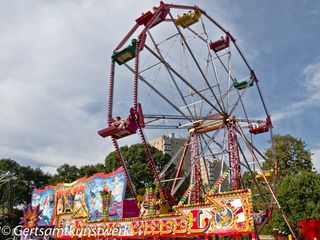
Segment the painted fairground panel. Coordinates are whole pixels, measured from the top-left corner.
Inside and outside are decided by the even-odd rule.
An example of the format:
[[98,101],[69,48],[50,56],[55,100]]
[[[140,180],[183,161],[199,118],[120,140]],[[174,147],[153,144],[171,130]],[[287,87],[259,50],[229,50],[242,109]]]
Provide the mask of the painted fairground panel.
[[64,184],[59,186],[56,190],[56,211],[57,215],[66,214],[67,214],[71,213],[74,218],[83,218],[88,217],[88,212],[85,200],[85,183],[81,180],[79,180],[75,182],[70,184]]
[[214,205],[213,206],[211,212],[213,215],[214,219],[213,223],[211,227],[215,233],[223,233],[226,231],[230,232],[239,233],[247,232],[253,230],[254,225],[253,216],[253,212],[251,198],[251,190],[238,190],[232,192],[221,194],[211,194],[207,195],[207,201]]
[[[84,237],[92,237],[131,238],[142,238],[156,236],[167,237],[217,235],[228,235],[249,234],[253,234],[253,220],[252,213],[251,194],[250,190],[238,190],[240,191],[218,194],[211,194],[206,196],[206,203],[200,203],[189,205],[182,205],[174,207],[175,212],[163,215],[155,215],[136,218],[129,218],[117,220],[110,220],[98,222],[76,222],[72,220],[73,227],[81,226],[82,231],[77,233]],[[68,221],[64,223],[71,223],[71,219]],[[72,234],[67,237],[75,237]]]
[[126,180],[124,175],[124,171],[121,169],[107,175],[103,174],[97,175],[93,178],[87,181],[86,184],[85,196],[86,198],[86,205],[88,209],[89,217],[89,221],[97,221],[102,220],[103,216],[103,205],[104,201],[108,201],[106,194],[109,194],[110,197],[108,205],[108,219],[117,219],[121,218],[122,207],[122,203],[124,199],[126,187]]
[[47,226],[52,224],[53,217],[54,215],[55,195],[55,191],[54,187],[50,186],[49,186],[42,190],[36,189],[35,188],[32,194],[32,206],[34,207],[38,206],[40,211],[39,219],[38,223],[37,221],[38,226]]
[[109,219],[117,219],[121,218],[122,208],[122,203],[124,199],[126,187],[126,183],[123,168],[120,168],[109,174],[100,173],[88,178],[82,178],[72,183],[65,183],[47,187],[43,190],[34,189],[32,196],[32,206],[37,207],[38,206],[41,212],[39,219],[38,226],[46,226],[54,224],[56,225],[63,226],[79,221],[84,218],[87,221],[100,221],[108,216]]
[[123,169],[120,168],[110,174],[99,173],[89,178],[82,178],[70,184],[60,184],[56,190],[56,211],[57,215],[71,214],[73,219],[84,218],[90,221],[100,221],[108,215],[110,219],[118,219],[121,217],[122,207],[122,202],[124,199],[126,187],[126,182]]

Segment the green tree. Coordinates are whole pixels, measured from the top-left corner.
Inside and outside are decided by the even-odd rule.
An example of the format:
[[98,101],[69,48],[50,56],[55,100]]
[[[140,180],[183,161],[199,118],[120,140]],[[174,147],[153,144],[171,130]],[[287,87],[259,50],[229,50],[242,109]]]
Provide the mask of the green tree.
[[[302,171],[312,171],[312,165],[311,152],[307,149],[307,145],[302,139],[296,138],[290,135],[274,135],[273,139],[275,151],[275,157],[278,162],[278,177],[281,178],[287,175],[294,175]],[[273,156],[272,149],[270,148],[266,151],[265,155],[268,160],[263,166],[264,169],[270,169],[269,163],[273,164]]]
[[[146,153],[142,144],[136,144],[129,147],[127,146],[121,147],[120,150],[123,158],[126,163],[130,176],[138,194],[144,194],[145,188],[145,183],[153,182],[154,176],[148,161],[147,158]],[[149,146],[150,151],[156,166],[157,171],[160,172],[161,170],[170,159],[170,156],[164,154],[160,151],[153,147]],[[113,171],[119,167],[120,165],[117,158],[116,152],[112,152],[105,158],[105,172],[109,172]]]
[[79,169],[77,166],[66,164],[64,164],[57,168],[57,173],[53,175],[51,179],[50,178],[50,183],[51,185],[55,185],[58,183],[70,183],[82,177],[90,177],[97,173],[106,171],[105,170],[105,166],[102,164],[91,165],[87,165],[81,166]]
[[51,175],[46,174],[39,168],[34,169],[30,167],[26,167],[22,166],[13,160],[9,159],[0,159],[0,175],[1,179],[0,190],[0,226],[7,225],[13,227],[18,225],[22,212],[20,209],[24,206],[30,203],[31,199],[31,194],[34,188],[42,188],[47,185]]
[[[307,144],[302,140],[289,135],[274,135],[273,140],[275,152],[275,158],[278,162],[278,174],[276,184],[276,197],[278,193],[278,184],[282,184],[282,179],[288,176],[294,176],[302,171],[311,172],[312,168],[311,152],[307,148]],[[253,177],[249,172],[245,172],[242,176],[242,179],[245,186],[252,189],[255,194],[253,194],[253,204],[268,202],[272,201],[271,193],[269,191],[262,177],[256,179],[257,173],[253,173]],[[266,233],[271,233],[273,228],[277,226],[276,222],[281,223],[284,227],[285,223],[281,214],[275,205],[271,222],[275,224],[268,224],[264,231]],[[267,160],[262,167],[264,171],[272,171],[275,164],[274,161],[272,148],[270,147],[265,153]],[[269,178],[270,183],[274,182],[274,175]],[[256,211],[264,208],[262,207],[256,207]]]
[[105,168],[106,167],[102,164],[98,164],[96,165],[87,165],[81,166],[79,170],[80,174],[80,177],[90,177],[97,173],[102,172],[104,172]]
[[50,184],[52,185],[56,185],[58,183],[70,183],[76,180],[81,177],[80,171],[77,167],[73,165],[71,166],[68,164],[64,164],[57,168],[57,172],[55,175],[54,174],[50,180]]
[[6,186],[10,185],[10,190],[12,194],[10,193],[10,200],[13,206],[29,203],[30,201],[30,196],[33,188],[42,188],[47,185],[51,175],[46,174],[39,168],[34,169],[30,167],[25,167],[10,159],[0,159],[0,175],[6,175],[11,176],[9,181],[5,184],[1,186],[1,199],[8,200],[8,190],[5,189]]
[[[285,212],[288,216],[294,229],[296,229],[297,223],[299,220],[307,218],[320,218],[320,174],[310,171],[302,171],[295,175],[287,175],[281,180],[277,186],[276,194],[279,202]],[[269,232],[271,232],[273,228],[277,228],[282,231],[290,232],[279,210],[275,210],[272,217],[271,222],[267,225],[266,230]]]

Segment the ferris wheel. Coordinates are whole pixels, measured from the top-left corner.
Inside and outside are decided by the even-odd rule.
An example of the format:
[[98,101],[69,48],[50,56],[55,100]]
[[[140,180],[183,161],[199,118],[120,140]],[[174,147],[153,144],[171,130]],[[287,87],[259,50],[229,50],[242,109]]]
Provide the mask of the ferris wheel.
[[[189,197],[189,203],[199,202],[202,195],[211,185],[204,187],[203,180],[204,176],[209,177],[208,163],[219,171],[216,180],[226,172],[230,172],[228,183],[230,191],[245,188],[251,188],[257,203],[255,207],[256,215],[256,227],[258,232],[267,223],[271,215],[275,199],[274,192],[277,176],[277,161],[266,159],[260,149],[270,148],[272,136],[272,124],[259,83],[258,77],[240,49],[234,36],[203,10],[196,6],[185,6],[161,3],[159,7],[145,13],[135,20],[132,28],[114,50],[110,70],[107,127],[97,132],[103,137],[110,137],[115,148],[119,162],[124,168],[132,196],[136,198],[136,193],[126,166],[126,160],[122,157],[118,141],[138,135],[145,150],[152,171],[161,191],[170,203],[174,205],[174,196],[184,182],[196,183]],[[173,132],[186,138],[185,142],[161,172],[157,171],[148,146],[148,140],[167,132]],[[247,172],[250,180],[248,185],[241,176],[243,172]],[[167,175],[168,169],[175,169],[175,175]],[[186,160],[188,168],[183,170]],[[221,186],[215,190],[222,191]]]

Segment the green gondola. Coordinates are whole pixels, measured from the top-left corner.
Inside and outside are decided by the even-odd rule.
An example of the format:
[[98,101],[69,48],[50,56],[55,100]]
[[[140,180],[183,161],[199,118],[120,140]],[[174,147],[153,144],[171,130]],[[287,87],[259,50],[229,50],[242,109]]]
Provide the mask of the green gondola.
[[112,59],[116,61],[119,65],[121,65],[129,61],[134,58],[135,58],[136,46],[137,39],[132,39],[131,44],[125,48],[121,50],[113,52]]
[[253,86],[254,82],[254,76],[250,76],[248,79],[241,81],[240,82],[235,79],[235,81],[233,85],[234,87],[235,88],[239,90],[242,90],[249,87]]

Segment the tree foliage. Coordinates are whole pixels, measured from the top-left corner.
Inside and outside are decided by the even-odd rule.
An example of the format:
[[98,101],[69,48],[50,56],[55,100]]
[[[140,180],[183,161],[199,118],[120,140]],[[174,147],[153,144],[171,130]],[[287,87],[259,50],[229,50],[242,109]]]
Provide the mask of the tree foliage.
[[[275,157],[278,162],[278,174],[279,178],[288,175],[294,175],[302,171],[312,171],[312,165],[311,152],[307,148],[306,144],[303,140],[294,137],[290,135],[274,135],[273,140],[275,151]],[[268,160],[269,161],[263,165],[264,169],[268,169],[268,162],[273,163],[273,155],[272,150],[270,147],[265,154]]]
[[2,179],[2,184],[0,184],[0,226],[8,225],[13,227],[18,225],[20,216],[22,215],[21,206],[28,204],[31,200],[31,194],[34,188],[42,188],[47,185],[49,180],[50,176],[38,168],[34,169],[30,167],[25,167],[10,159],[0,159],[0,176],[4,176]]
[[[146,153],[142,144],[136,144],[129,147],[127,146],[121,147],[120,150],[123,158],[126,163],[130,176],[138,194],[144,194],[145,188],[145,183],[154,182],[154,176],[148,161]],[[151,154],[156,166],[157,171],[160,172],[161,170],[170,159],[170,155],[165,155],[160,151],[155,148],[150,146],[150,150]],[[105,171],[109,172],[113,171],[120,166],[117,157],[116,152],[112,152],[106,157],[105,164]]]
[[[316,174],[312,172],[312,166],[311,153],[307,148],[306,143],[302,140],[289,135],[274,135],[273,138],[275,156],[273,156],[272,148],[267,149],[265,153],[267,160],[262,166],[264,171],[272,171],[275,164],[273,159],[277,159],[278,163],[278,174],[276,184],[276,194],[277,198],[284,208],[284,210],[293,208],[301,212],[300,215],[295,212],[288,212],[288,216],[295,225],[298,217],[308,217],[302,214],[304,207],[304,200],[309,201],[307,195],[304,195],[303,191],[313,191],[312,189],[308,190],[302,188],[299,194],[295,188],[302,184],[311,185],[313,181],[309,174]],[[258,173],[253,173],[253,177],[249,172],[246,172],[241,176],[245,186],[249,187],[257,194],[253,194],[253,203],[272,202],[272,198],[266,184],[262,178],[255,179]],[[287,231],[286,224],[279,210],[274,205],[273,215],[270,222],[264,230],[264,233],[272,233],[272,228],[277,228],[284,231]],[[299,176],[298,182],[289,182],[298,174]],[[274,175],[270,177],[269,182],[271,183],[275,180]],[[295,203],[299,205],[294,207],[292,203]],[[257,206],[255,210],[260,210]]]
[[90,165],[86,165],[82,166],[79,169],[77,166],[66,164],[64,164],[57,168],[57,173],[52,176],[50,180],[50,184],[52,185],[56,185],[58,183],[70,183],[80,178],[85,177],[90,177],[95,174],[100,172],[104,172],[105,168],[103,164]]
[[82,177],[90,177],[97,173],[102,172],[106,171],[105,170],[105,168],[104,164],[97,164],[95,165],[87,165],[81,166],[79,170],[81,178]]
[[[287,175],[281,180],[277,186],[276,194],[279,202],[283,209],[286,213],[291,221],[291,223],[295,230],[298,221],[302,219],[311,218],[320,218],[320,174],[310,171],[302,171],[295,175]],[[279,211],[275,211],[272,218],[270,223],[267,226],[267,230],[271,231],[273,228],[277,228],[282,231],[290,232],[280,212]]]
[[52,185],[56,185],[58,183],[70,183],[80,178],[80,171],[76,166],[67,164],[64,164],[57,168],[57,172],[55,175],[54,174],[50,180],[50,184]]
[[[30,167],[25,167],[20,165],[16,162],[10,159],[0,159],[0,175],[7,174],[11,176],[11,180],[8,183],[1,186],[0,196],[2,201],[10,201],[11,206],[16,206],[21,204],[25,204],[30,202],[30,195],[33,188],[41,188],[48,184],[48,181],[51,175],[46,174],[39,168],[34,169]],[[10,188],[10,192],[8,192],[8,189],[4,189],[7,187]]]

